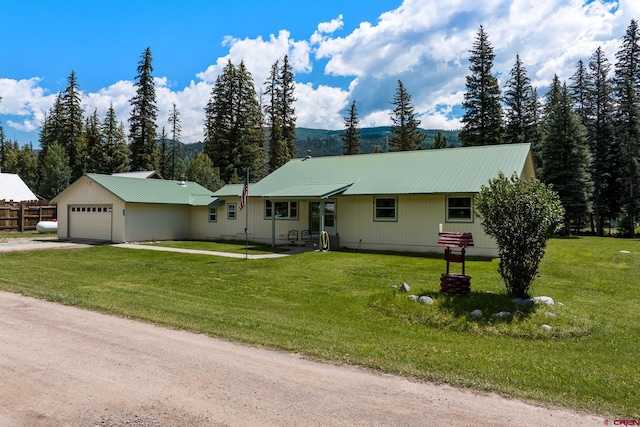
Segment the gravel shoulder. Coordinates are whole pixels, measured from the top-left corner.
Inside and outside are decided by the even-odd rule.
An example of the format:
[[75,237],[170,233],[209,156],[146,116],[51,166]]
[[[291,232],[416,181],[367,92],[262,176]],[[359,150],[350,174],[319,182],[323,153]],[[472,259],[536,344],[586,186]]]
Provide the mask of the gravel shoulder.
[[0,291],[0,425],[7,426],[264,426],[426,426],[603,426],[603,418],[566,410],[537,407],[517,400],[387,375],[353,367],[328,365],[306,360],[296,355],[243,346],[184,331],[174,330]]

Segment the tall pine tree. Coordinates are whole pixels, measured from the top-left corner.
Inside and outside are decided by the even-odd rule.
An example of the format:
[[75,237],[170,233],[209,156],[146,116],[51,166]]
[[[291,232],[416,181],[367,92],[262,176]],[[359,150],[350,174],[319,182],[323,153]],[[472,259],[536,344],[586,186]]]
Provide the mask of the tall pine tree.
[[112,103],[101,126],[102,134],[102,142],[99,148],[94,155],[98,160],[99,167],[98,172],[103,173],[110,174],[122,172],[126,172],[130,170],[130,163],[131,153],[126,141],[123,123],[119,123]]
[[391,133],[389,140],[389,151],[409,151],[421,149],[425,136],[418,129],[420,121],[415,118],[415,112],[411,100],[411,96],[402,83],[399,79],[392,103],[395,107],[391,115],[392,122]]
[[169,146],[169,152],[171,163],[170,175],[165,178],[172,179],[177,179],[177,169],[179,161],[183,158],[182,149],[182,145],[180,141],[182,128],[181,125],[180,114],[175,102],[172,105],[172,109],[169,115],[168,119],[170,127],[171,139]]
[[68,78],[68,85],[62,95],[63,112],[64,120],[63,140],[58,142],[65,147],[69,160],[69,164],[71,171],[71,182],[77,179],[84,173],[86,165],[86,156],[87,152],[86,141],[84,137],[84,123],[83,110],[81,106],[81,100],[75,72],[73,70]]
[[156,122],[158,109],[156,103],[156,96],[154,84],[151,49],[147,47],[138,63],[136,81],[134,85],[136,89],[136,94],[130,101],[132,109],[129,121],[129,134],[131,154],[131,167],[133,171],[150,170],[156,170],[158,166],[157,131]]
[[640,83],[640,34],[637,21],[632,20],[621,40],[621,46],[616,55],[617,61],[615,65],[614,84],[616,103],[615,113],[616,131],[615,139],[623,159],[621,184],[623,188],[623,195],[622,202],[624,211],[627,217],[626,228],[622,234],[633,236],[633,224],[640,219]]
[[294,96],[295,85],[293,71],[286,55],[280,68],[277,61],[273,64],[265,85],[265,93],[269,99],[265,109],[269,131],[269,156],[268,163],[270,172],[277,169],[296,156],[295,137],[295,129],[296,117],[293,105],[296,100]]
[[358,126],[359,120],[355,101],[353,99],[348,116],[344,117],[344,123],[345,129],[340,136],[343,142],[343,154],[348,155],[361,154],[361,132]]
[[544,119],[544,139],[542,147],[542,155],[543,163],[541,177],[543,182],[553,185],[553,189],[557,191],[565,211],[565,233],[571,234],[572,224],[581,224],[588,215],[592,185],[589,171],[591,158],[586,138],[586,131],[580,120],[576,114],[566,84],[557,88],[559,81],[556,76],[549,92],[550,96],[547,100],[547,113]]
[[588,108],[586,118],[587,135],[592,157],[592,165],[591,170],[594,187],[592,202],[595,226],[595,230],[598,235],[603,235],[605,224],[617,216],[620,210],[621,188],[618,184],[620,177],[620,156],[614,141],[613,112],[613,91],[611,82],[608,76],[611,67],[602,49],[598,47],[589,61],[587,76],[587,88]]
[[492,75],[493,61],[495,57],[492,46],[484,29],[481,25],[469,57],[471,74],[466,77],[466,86],[467,90],[464,96],[463,106],[465,112],[461,121],[463,126],[458,136],[463,146],[491,145],[502,143],[502,108],[500,102],[500,91],[497,78]]
[[221,178],[228,183],[245,174],[247,167],[251,169],[252,181],[261,178],[264,174],[264,158],[262,146],[264,137],[262,125],[262,114],[252,77],[243,62],[236,68],[230,60],[217,80],[212,90],[212,95],[205,111],[205,152],[211,160],[213,167],[219,169]]
[[505,111],[506,115],[504,143],[527,143],[536,144],[539,136],[537,117],[537,111],[539,108],[538,99],[532,86],[526,70],[518,54],[514,65],[510,72],[510,76],[507,82],[504,95]]

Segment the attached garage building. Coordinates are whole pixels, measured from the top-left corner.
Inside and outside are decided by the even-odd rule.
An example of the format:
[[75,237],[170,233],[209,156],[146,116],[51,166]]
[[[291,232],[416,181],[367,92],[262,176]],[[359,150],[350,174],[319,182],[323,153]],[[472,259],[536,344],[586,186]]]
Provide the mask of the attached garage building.
[[190,239],[193,211],[216,205],[218,201],[209,190],[194,182],[175,181],[154,179],[144,179],[96,174],[86,174],[51,201],[58,205],[58,237],[62,239],[74,239],[119,242]]

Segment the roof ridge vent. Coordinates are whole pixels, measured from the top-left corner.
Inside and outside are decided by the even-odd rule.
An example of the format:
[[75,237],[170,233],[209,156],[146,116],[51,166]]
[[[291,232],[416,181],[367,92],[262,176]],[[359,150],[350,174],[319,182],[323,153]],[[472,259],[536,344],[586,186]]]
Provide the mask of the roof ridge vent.
[[185,176],[183,175],[182,174],[181,179],[178,184],[178,185],[182,187],[186,187],[187,186],[185,180]]

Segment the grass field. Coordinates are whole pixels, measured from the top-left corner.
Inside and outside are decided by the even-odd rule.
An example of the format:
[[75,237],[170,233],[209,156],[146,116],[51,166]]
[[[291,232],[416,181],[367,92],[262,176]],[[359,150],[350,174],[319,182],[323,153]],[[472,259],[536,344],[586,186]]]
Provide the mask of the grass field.
[[[640,418],[640,373],[640,355],[636,347],[640,336],[638,280],[640,269],[640,240],[590,237],[552,240],[531,293],[551,297],[560,304],[522,309],[524,315],[505,320],[492,317],[493,312],[518,309],[505,294],[497,272],[497,260],[480,259],[467,262],[467,274],[472,276],[472,294],[465,297],[445,297],[439,293],[439,277],[446,266],[440,255],[428,256],[342,252],[311,252],[278,259],[251,260],[125,249],[106,246],[66,250],[50,250],[2,254],[1,289],[206,334],[243,343],[299,353],[318,360],[364,366],[386,372],[467,387],[589,411],[606,416]],[[390,288],[405,282],[412,286],[410,293],[434,297],[434,305],[420,305],[407,299],[407,295]],[[479,308],[486,314],[480,319],[470,319],[468,312]],[[215,243],[208,243],[206,249],[219,250]],[[549,324],[553,330],[545,332],[541,325]]]

